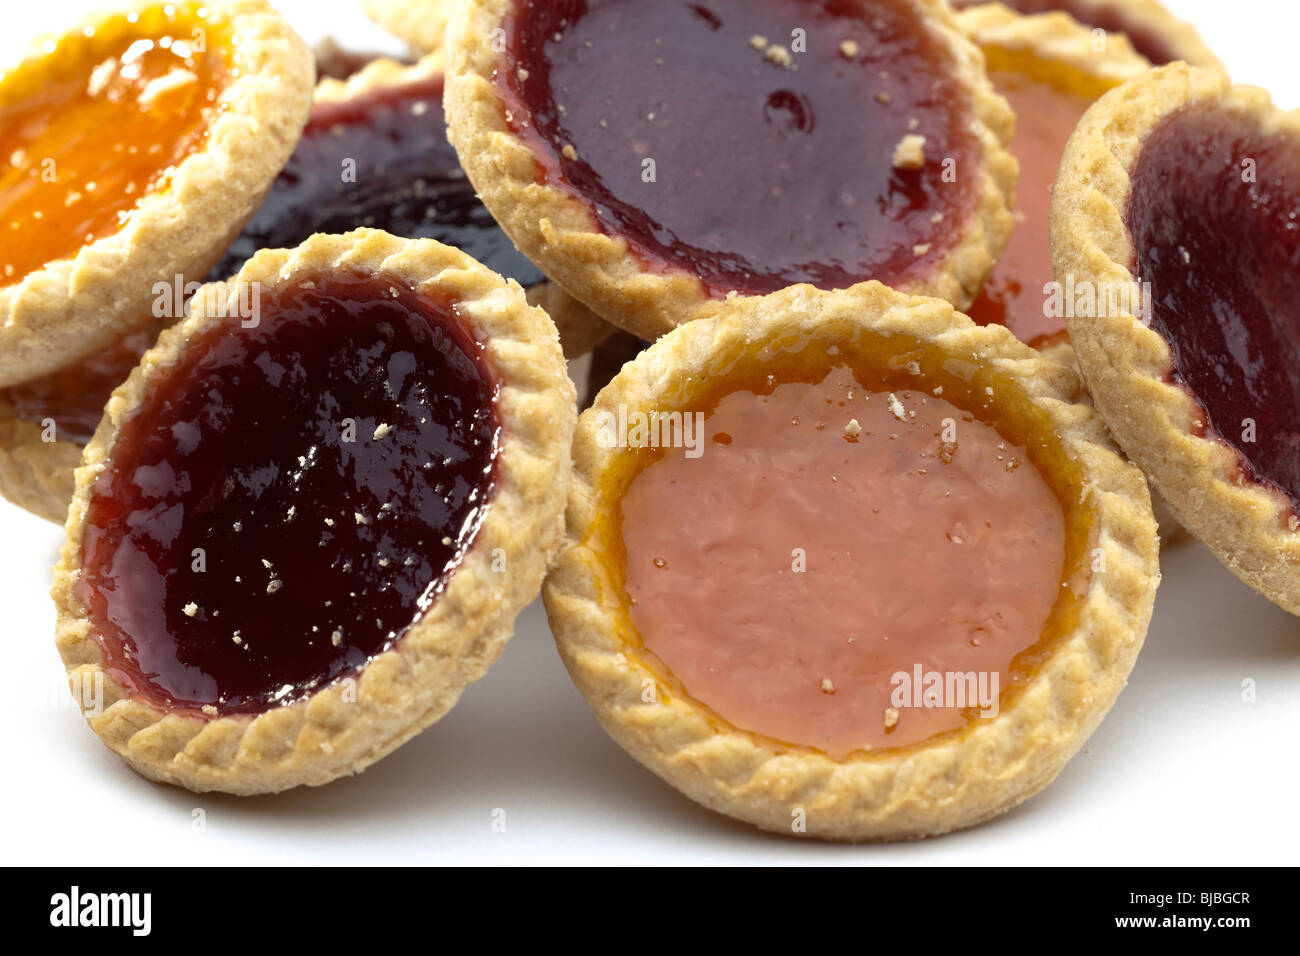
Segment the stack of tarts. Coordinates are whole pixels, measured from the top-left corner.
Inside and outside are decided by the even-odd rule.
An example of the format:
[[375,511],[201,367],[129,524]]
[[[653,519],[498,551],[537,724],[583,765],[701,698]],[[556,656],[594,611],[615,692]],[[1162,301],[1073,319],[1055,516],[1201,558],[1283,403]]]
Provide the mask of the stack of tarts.
[[[5,245],[0,303],[0,491],[67,528],[55,581],[59,649],[74,680],[103,680],[107,707],[87,719],[105,742],[150,779],[247,795],[324,782],[364,768],[443,715],[499,655],[519,610],[542,591],[560,655],[604,727],[635,757],[696,801],[769,830],[841,840],[909,839],[980,823],[1046,787],[1096,727],[1123,688],[1147,630],[1160,571],[1149,477],[1183,523],[1244,579],[1289,610],[1300,611],[1294,451],[1298,397],[1281,266],[1297,261],[1298,131],[1257,92],[1231,87],[1199,38],[1153,2],[942,3],[938,0],[673,0],[372,0],[366,10],[419,51],[412,63],[332,56],[313,92],[311,54],[262,0],[140,5],[51,42],[0,79],[0,127],[17,146],[0,178],[0,219],[24,241]],[[1061,308],[1060,285],[1120,285],[1116,308]],[[564,360],[593,349],[590,407],[580,417]],[[1153,310],[1124,311],[1141,280],[1156,285]],[[1244,158],[1258,178],[1228,189]],[[1239,417],[1264,437],[1236,441]],[[1170,170],[1194,155],[1190,181]]]

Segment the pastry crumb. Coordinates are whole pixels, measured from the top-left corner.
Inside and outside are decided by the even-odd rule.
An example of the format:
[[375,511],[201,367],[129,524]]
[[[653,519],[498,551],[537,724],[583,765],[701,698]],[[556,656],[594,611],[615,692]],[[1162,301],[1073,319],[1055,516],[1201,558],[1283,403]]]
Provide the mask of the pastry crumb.
[[771,44],[764,51],[764,59],[782,68],[788,68],[793,62],[793,56],[787,48],[778,44]]
[[892,95],[886,91],[880,91],[875,94],[876,100],[883,105],[889,105],[892,101]]
[[354,512],[354,520],[357,525],[366,525],[368,522],[364,515],[359,512]]
[[847,39],[840,43],[839,49],[842,55],[849,59],[853,59],[857,57],[860,51],[860,48],[857,42],[851,39]]
[[341,646],[342,640],[342,633],[341,629],[335,629],[331,635],[331,644],[336,647]]
[[278,579],[272,579],[268,584],[266,588],[266,594],[276,594],[283,586],[283,582]]
[[856,418],[851,418],[844,428],[844,434],[851,438],[855,438],[860,434],[862,430],[860,425]]
[[888,396],[889,406],[891,412],[899,421],[906,421],[906,412],[901,402],[894,393],[890,392]]
[[214,704],[205,704],[200,709],[205,715],[212,716],[216,716],[218,712]]
[[899,711],[895,708],[891,707],[884,710],[884,725],[887,729],[891,729],[897,725],[899,720]]
[[896,147],[893,155],[892,162],[893,167],[904,169],[919,169],[925,165],[925,158],[924,149],[926,142],[926,136],[911,133],[904,135]]
[[755,51],[763,51],[768,45],[766,38],[760,35],[754,35],[749,39],[749,44]]
[[444,536],[441,542],[443,546],[449,546],[453,543],[451,537]]
[[196,603],[190,602],[184,606],[182,610],[188,617],[195,617],[199,609]]
[[380,423],[375,429],[373,433],[373,440],[380,440],[390,433],[391,427],[385,423]]
[[529,78],[530,75],[527,69],[523,67],[519,67],[516,72],[517,77],[520,82],[526,82]]
[[835,694],[835,688],[830,678],[823,678],[820,685],[822,692],[828,694]]
[[562,148],[561,152],[564,158],[572,162],[577,160],[577,153],[575,147],[571,144],[567,144]]
[[922,243],[913,245],[913,252],[914,256],[919,257],[926,255],[931,250],[931,244],[927,243]]

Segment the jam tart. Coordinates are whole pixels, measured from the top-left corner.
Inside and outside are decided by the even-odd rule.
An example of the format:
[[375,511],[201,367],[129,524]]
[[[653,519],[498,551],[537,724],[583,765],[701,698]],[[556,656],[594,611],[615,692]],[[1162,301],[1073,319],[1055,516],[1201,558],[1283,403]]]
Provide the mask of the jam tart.
[[1090,29],[1106,31],[1106,43],[1122,38],[1154,65],[1163,65],[1179,60],[1201,67],[1220,67],[1219,61],[1191,25],[1174,17],[1158,0],[1005,0],[992,4],[979,0],[948,0],[953,7],[960,10],[981,6],[1001,6],[1024,15],[1062,12]]
[[576,401],[553,324],[514,286],[451,246],[363,229],[341,236],[317,235],[294,250],[260,251],[234,279],[199,289],[187,319],[166,331],[112,398],[80,467],[53,591],[58,614],[57,644],[71,678],[103,680],[105,707],[86,718],[105,743],[144,776],[194,789],[250,794],[318,784],[360,771],[445,714],[499,655],[519,611],[537,595],[549,557],[560,542]]
[[1159,575],[1155,524],[1143,475],[1114,452],[1073,370],[1020,343],[1002,326],[977,327],[943,300],[913,297],[867,281],[842,294],[800,285],[763,297],[731,299],[713,315],[667,333],[623,368],[578,420],[565,544],[543,589],[553,634],[568,670],[604,727],[631,755],[700,804],[768,830],[845,841],[913,839],[973,825],[1002,813],[1047,785],[1094,730],[1124,685],[1145,636]]
[[1300,613],[1300,373],[1295,297],[1295,264],[1300,261],[1300,112],[1281,113],[1261,89],[1232,85],[1225,74],[1176,63],[1150,72],[1103,96],[1087,113],[1067,145],[1053,202],[1052,249],[1057,279],[1076,288],[1077,305],[1066,314],[1072,343],[1098,409],[1121,447],[1145,472],[1187,530],[1200,539],[1242,580],[1289,612]]
[[204,273],[253,212],[295,144],[309,110],[313,78],[310,54],[299,38],[265,0],[218,0],[202,3],[137,2],[35,47],[18,65],[0,75],[0,134],[9,160],[0,175],[0,229],[22,233],[23,242],[5,240],[0,258],[0,387],[25,381],[92,355],[153,322],[154,283]]
[[[492,269],[524,284],[530,303],[544,307],[558,327],[566,356],[582,355],[614,330],[545,277],[518,251],[476,199],[445,136],[441,102],[443,84],[441,54],[432,54],[413,65],[379,57],[363,64],[330,50],[323,65],[344,79],[328,77],[317,83],[312,111],[299,142],[259,208],[208,275],[213,281],[232,276],[258,249],[293,247],[316,232],[343,233],[363,223],[409,238],[432,238],[457,246]],[[73,472],[114,388],[122,383],[163,326],[154,325],[74,365],[0,391],[0,493],[30,511],[62,525],[72,493]],[[356,174],[345,179],[339,172],[350,161]]]
[[607,320],[647,340],[710,311],[731,294],[752,298],[801,281],[834,291],[873,278],[968,305],[1007,240],[1016,164],[1005,148],[1013,127],[1012,114],[988,82],[980,53],[963,35],[942,0],[866,0],[852,7],[827,0],[717,0],[693,5],[611,0],[598,4],[528,0],[470,0],[460,5],[447,35],[449,135],[484,203],[522,250],[553,279]]

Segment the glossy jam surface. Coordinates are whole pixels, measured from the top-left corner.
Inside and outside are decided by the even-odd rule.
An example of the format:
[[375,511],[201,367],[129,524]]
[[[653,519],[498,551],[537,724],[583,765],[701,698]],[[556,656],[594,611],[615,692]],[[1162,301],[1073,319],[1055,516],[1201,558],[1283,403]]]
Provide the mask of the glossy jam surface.
[[139,696],[167,707],[207,713],[259,712],[300,698],[336,678],[354,675],[368,660],[392,646],[433,604],[474,537],[493,494],[499,427],[495,411],[496,387],[478,339],[453,302],[436,300],[383,278],[332,275],[262,296],[260,325],[246,330],[236,318],[191,340],[179,364],[154,378],[144,404],[123,426],[88,502],[78,593],[115,676]]
[[902,747],[966,725],[980,707],[973,692],[963,708],[950,696],[918,708],[910,695],[900,704],[896,675],[982,673],[991,717],[999,707],[998,693],[1018,680],[1013,662],[1042,639],[1066,575],[1066,519],[1053,491],[1022,448],[959,407],[927,390],[867,390],[850,369],[840,365],[819,381],[766,384],[726,393],[706,417],[700,455],[671,450],[635,475],[621,501],[629,616],[645,647],[689,694],[734,726],[781,741],[817,748],[838,760],[861,749]]
[[[1125,0],[1116,0],[1101,8],[1095,3],[1080,3],[1069,0],[998,0],[1003,4],[1023,14],[1037,14],[1059,11],[1065,12],[1084,25],[1126,35],[1136,51],[1146,57],[1154,65],[1162,65],[1181,58],[1160,32],[1142,23],[1134,13],[1124,8]],[[962,8],[979,5],[990,0],[949,0],[953,7]]]
[[196,4],[178,4],[173,8],[154,7],[140,13],[135,23],[122,14],[103,21],[93,32],[69,34],[44,58],[27,62],[0,79],[0,231],[0,284],[12,283],[52,261],[73,256],[82,246],[120,230],[145,194],[163,187],[172,168],[201,147],[233,70],[226,57],[222,25]]
[[99,424],[104,407],[115,388],[125,382],[143,354],[153,343],[155,334],[151,330],[133,333],[114,346],[65,369],[1,391],[0,395],[11,404],[19,418],[43,427],[48,420],[55,423],[55,439],[83,446],[89,442]]
[[1126,223],[1137,253],[1135,273],[1151,285],[1152,325],[1172,346],[1175,377],[1193,392],[1206,412],[1205,428],[1240,451],[1247,476],[1276,485],[1295,505],[1300,502],[1300,306],[1295,293],[1300,263],[1300,154],[1288,138],[1261,134],[1254,116],[1200,104],[1170,115],[1144,141],[1134,168]]
[[1005,324],[1019,339],[1038,348],[1065,339],[1064,318],[1045,315],[1044,284],[1053,281],[1049,221],[1051,191],[1067,140],[1092,100],[1021,72],[990,69],[990,79],[1016,112],[1016,133],[1011,148],[1020,165],[1014,228],[1007,246],[968,313],[978,324]]
[[[538,179],[572,191],[587,204],[605,233],[625,238],[649,270],[681,270],[700,277],[709,293],[765,293],[798,281],[836,289],[870,277],[895,283],[926,276],[951,248],[974,203],[972,177],[959,174],[979,161],[968,95],[952,77],[947,53],[902,0],[664,0],[650,4],[633,0],[518,0],[507,38],[509,66],[496,77],[512,128],[531,145],[538,160]],[[895,154],[906,137],[925,137],[919,154],[895,167]],[[944,159],[955,162],[956,181],[945,181]]]
[[339,103],[315,104],[299,144],[251,221],[209,275],[215,279],[233,275],[258,249],[293,247],[315,232],[343,233],[359,226],[372,226],[406,238],[433,238],[459,248],[495,270],[529,287],[545,278],[516,248],[479,201],[447,139],[442,103],[443,80],[440,76],[378,89]]

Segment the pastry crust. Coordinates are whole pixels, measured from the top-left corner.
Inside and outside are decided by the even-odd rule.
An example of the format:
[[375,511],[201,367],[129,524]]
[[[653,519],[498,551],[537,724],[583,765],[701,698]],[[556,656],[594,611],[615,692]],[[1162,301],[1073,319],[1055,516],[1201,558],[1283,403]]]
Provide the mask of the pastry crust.
[[319,79],[313,92],[313,104],[344,102],[375,91],[416,82],[434,77],[443,72],[445,59],[441,51],[434,51],[411,63],[383,56],[375,57],[345,79],[326,77]]
[[966,35],[984,51],[990,70],[1000,68],[1015,69],[1015,64],[995,63],[990,54],[990,48],[1011,53],[1022,53],[1096,79],[1107,85],[1100,88],[1096,95],[1149,69],[1151,62],[1136,51],[1125,34],[1110,36],[1102,49],[1096,49],[1092,32],[1067,13],[1056,11],[1042,14],[1022,15],[1001,3],[989,3],[960,10],[956,14],[957,23]]
[[[204,146],[173,167],[165,189],[146,192],[122,229],[80,248],[73,257],[55,261],[0,290],[0,387],[28,380],[87,357],[152,321],[153,284],[160,279],[203,276],[255,210],[296,143],[309,111],[314,72],[310,53],[299,37],[265,0],[217,0],[211,6],[225,18],[238,42],[239,70],[222,93],[223,110],[212,119]],[[156,0],[133,0],[125,8],[157,16],[164,5]],[[43,48],[39,43],[14,72],[40,70]]]
[[[1122,688],[1146,633],[1158,578],[1157,540],[1145,481],[1137,468],[1123,462],[1110,446],[1101,422],[1084,403],[1076,373],[1039,355],[1000,326],[978,327],[940,300],[907,296],[872,281],[834,295],[800,284],[757,300],[732,300],[714,317],[680,327],[627,364],[579,421],[574,447],[575,473],[568,508],[568,537],[543,590],[560,655],[603,726],[629,753],[698,803],[769,830],[790,833],[795,812],[804,810],[807,834],[825,839],[859,841],[916,838],[973,825],[1003,812],[1046,786],[1093,731]],[[779,744],[732,726],[697,702],[666,691],[645,702],[643,681],[657,678],[624,635],[636,633],[619,596],[619,577],[586,542],[611,506],[608,479],[624,452],[602,446],[598,415],[623,405],[636,410],[686,407],[690,383],[716,375],[715,357],[757,348],[760,362],[794,342],[819,341],[870,360],[869,337],[904,335],[940,353],[937,359],[993,370],[1049,422],[1076,474],[1081,504],[1091,512],[1093,556],[1104,555],[1104,572],[1091,574],[1072,625],[1054,641],[1021,694],[1005,702],[998,716],[906,748],[860,752],[838,761],[819,751]]]
[[418,51],[431,51],[441,48],[454,8],[455,0],[361,0],[361,6],[371,20]]
[[[1300,540],[1290,502],[1278,490],[1241,478],[1239,451],[1224,442],[1199,434],[1205,413],[1191,391],[1170,381],[1174,357],[1164,337],[1121,308],[1116,314],[1068,319],[1071,339],[1098,408],[1121,447],[1144,471],[1184,527],[1203,541],[1238,578],[1291,613],[1300,614]],[[1136,254],[1123,218],[1130,194],[1130,174],[1144,138],[1165,116],[1195,101],[1217,103],[1258,116],[1261,135],[1283,134],[1300,140],[1300,112],[1278,112],[1263,89],[1232,85],[1225,73],[1175,63],[1153,71],[1107,94],[1089,110],[1068,144],[1053,199],[1052,242],[1055,274],[1138,290],[1130,266]]]
[[542,308],[550,317],[557,328],[565,358],[571,360],[587,354],[617,331],[616,327],[604,321],[557,283],[552,281],[545,281],[527,289],[526,294],[529,304]]
[[[1044,7],[1063,11],[1091,31],[1091,24],[1120,18],[1138,29],[1159,36],[1174,55],[1172,59],[1181,59],[1194,66],[1221,67],[1219,60],[1205,44],[1194,27],[1175,17],[1157,0],[1028,0],[1010,0],[1009,6],[1028,15],[1039,15],[1033,11],[1045,12]],[[961,12],[994,4],[982,4],[977,0],[953,0],[953,5]],[[1121,31],[1107,31],[1107,44],[1120,40],[1132,46],[1129,36]]]
[[8,398],[0,390],[0,494],[14,504],[42,518],[60,524],[66,520],[68,504],[72,497],[74,482],[74,472],[81,459],[81,448],[73,442],[58,440],[45,442],[43,427],[19,417]]
[[[407,240],[364,228],[341,236],[316,235],[294,250],[267,250],[254,255],[235,279],[207,286],[195,296],[194,315],[167,330],[110,400],[98,431],[86,450],[66,526],[67,537],[52,589],[58,613],[57,644],[70,677],[104,679],[104,713],[86,718],[105,743],[144,776],[196,790],[252,794],[323,783],[364,769],[449,711],[467,685],[482,676],[504,647],[517,613],[537,595],[549,559],[560,542],[570,443],[576,413],[574,387],[568,378],[554,327],[542,311],[526,305],[521,289],[459,251],[431,240]],[[356,676],[354,701],[338,680],[299,702],[257,714],[203,718],[163,710],[134,697],[105,670],[102,650],[74,590],[80,571],[82,535],[90,487],[111,454],[118,429],[142,400],[151,375],[174,363],[191,337],[220,319],[207,316],[212,297],[236,301],[239,283],[260,283],[265,290],[303,271],[318,273],[338,269],[396,277],[417,288],[451,292],[484,338],[486,355],[500,386],[496,407],[503,429],[495,495],[473,542],[433,607],[388,651],[374,658]],[[504,573],[492,570],[495,548],[506,556]]]
[[[648,340],[712,311],[720,300],[711,297],[698,278],[682,270],[649,271],[630,250],[626,239],[604,233],[585,202],[565,190],[536,182],[533,152],[528,144],[511,132],[505,120],[503,104],[492,78],[507,54],[495,51],[492,37],[512,10],[515,0],[463,0],[447,33],[448,67],[446,106],[450,139],[480,197],[518,247],[546,273],[605,320]],[[905,291],[939,295],[964,308],[971,302],[1007,240],[1013,222],[1009,209],[1018,167],[1007,149],[1015,121],[1005,101],[995,93],[985,72],[982,53],[964,37],[942,0],[911,0],[950,53],[956,75],[972,95],[972,128],[981,149],[976,204],[952,249],[927,280],[910,283]]]

